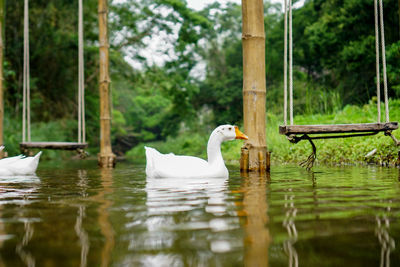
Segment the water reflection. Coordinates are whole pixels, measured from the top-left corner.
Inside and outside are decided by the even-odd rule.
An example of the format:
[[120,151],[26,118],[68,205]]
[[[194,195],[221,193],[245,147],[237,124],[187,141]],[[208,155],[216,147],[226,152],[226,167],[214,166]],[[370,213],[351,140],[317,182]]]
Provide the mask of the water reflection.
[[9,204],[14,204],[23,205],[32,203],[33,199],[33,195],[38,189],[40,185],[40,180],[38,176],[34,175],[28,175],[26,176],[18,176],[0,177],[0,205]]
[[[132,239],[129,245],[130,251],[138,252],[130,261],[135,263],[134,266],[208,266],[216,264],[213,260],[213,255],[230,253],[237,246],[225,232],[231,230],[236,221],[227,216],[227,196],[226,192],[228,185],[226,178],[201,178],[197,179],[171,178],[146,178],[146,212],[141,216],[136,216],[133,222],[129,224],[130,228],[140,228],[143,232]],[[147,251],[169,251],[155,255]],[[211,229],[212,234],[208,234]]]
[[110,219],[109,210],[113,203],[107,196],[113,193],[113,182],[112,169],[106,168],[101,168],[101,184],[104,190],[100,190],[96,198],[101,204],[98,209],[98,213],[99,215],[98,220],[101,231],[105,239],[105,242],[101,252],[101,266],[109,266],[111,259],[111,255],[115,245],[114,231]]
[[35,266],[35,259],[32,253],[25,248],[33,237],[34,231],[33,225],[31,221],[25,218],[24,223],[24,234],[23,238],[21,242],[17,244],[16,248],[16,252],[20,257],[26,266],[31,267]]
[[[35,266],[35,259],[32,253],[27,248],[29,242],[31,241],[34,234],[34,219],[28,217],[25,213],[26,206],[32,203],[33,195],[39,188],[40,180],[36,175],[29,175],[25,176],[18,176],[0,177],[0,203],[2,208],[6,204],[15,204],[19,205],[18,220],[24,224],[24,234],[21,241],[17,243],[15,250],[17,254],[26,266]],[[7,235],[5,232],[5,228],[3,227],[2,235],[7,239]]]
[[[87,258],[89,250],[90,245],[89,244],[89,237],[82,224],[83,221],[86,216],[86,206],[82,204],[79,204],[77,218],[74,229],[79,238],[79,242],[81,247],[81,255],[80,266],[83,267],[87,266]],[[87,197],[88,182],[87,171],[83,170],[78,170],[78,185],[81,190],[80,191],[80,195],[83,197]]]
[[244,174],[243,181],[241,185],[241,190],[243,194],[243,210],[246,220],[243,226],[245,232],[244,243],[245,249],[244,262],[246,266],[268,266],[268,252],[270,241],[270,235],[268,227],[267,229],[268,218],[267,214],[268,208],[266,193],[266,183],[270,178],[268,173],[261,174],[257,173],[249,173]]
[[150,215],[168,214],[174,212],[188,211],[194,209],[207,200],[207,204],[205,208],[206,212],[216,215],[222,214],[226,211],[225,200],[225,190],[227,186],[227,179],[223,178],[203,178],[199,179],[171,178],[147,178],[146,183],[147,200],[146,203]]
[[289,237],[283,244],[285,253],[288,255],[289,261],[288,267],[296,266],[294,267],[298,267],[298,255],[294,245],[296,243],[298,236],[296,227],[295,223],[295,219],[297,214],[297,209],[294,204],[294,200],[295,196],[292,191],[292,188],[289,188],[284,196],[285,201],[284,206],[285,210],[286,210],[285,214],[285,218],[283,221],[283,225],[286,229]]
[[376,215],[376,225],[375,234],[378,238],[381,248],[380,267],[389,267],[390,265],[390,254],[395,248],[395,240],[389,235],[390,225],[390,221],[388,215],[390,213],[391,209],[390,205],[392,204],[392,201],[389,201],[388,205],[384,214],[382,215]]
[[129,167],[112,170],[89,169],[84,171],[80,165],[71,169],[41,170],[40,177],[25,177],[0,180],[0,266],[51,266],[55,265],[80,266],[288,266],[333,266],[351,264],[359,266],[400,266],[400,258],[394,244],[399,238],[400,184],[397,180],[398,170],[386,168],[356,168],[352,167],[321,169],[313,176],[296,167],[278,166],[273,169],[271,182],[268,175],[240,177],[234,168],[229,179],[146,179],[142,169]]

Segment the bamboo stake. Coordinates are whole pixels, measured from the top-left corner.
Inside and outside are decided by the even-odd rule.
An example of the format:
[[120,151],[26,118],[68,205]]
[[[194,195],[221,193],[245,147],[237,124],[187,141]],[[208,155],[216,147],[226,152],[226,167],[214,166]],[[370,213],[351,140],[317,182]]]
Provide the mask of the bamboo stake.
[[107,29],[107,19],[108,13],[107,0],[99,0],[98,3],[99,36],[99,53],[100,57],[99,61],[100,75],[99,85],[100,103],[100,152],[98,155],[98,162],[101,167],[115,167],[116,157],[112,152],[110,133],[111,129],[110,101],[109,88],[110,81],[109,74],[109,54],[108,47],[109,49]]
[[[5,0],[0,0],[0,145],[4,144],[3,128],[4,122],[4,90],[3,83],[4,79],[3,74],[3,65],[4,39],[4,34],[5,24],[4,26],[5,18]],[[4,157],[4,153],[2,150],[0,153],[0,158]]]
[[269,166],[266,166],[267,150],[265,139],[266,135],[265,130],[266,126],[265,119],[266,90],[265,69],[265,44],[264,21],[263,0],[242,0],[242,14],[243,22],[242,31],[243,53],[243,100],[244,122],[244,131],[249,137],[242,148],[241,167],[242,171],[250,171],[269,170]]

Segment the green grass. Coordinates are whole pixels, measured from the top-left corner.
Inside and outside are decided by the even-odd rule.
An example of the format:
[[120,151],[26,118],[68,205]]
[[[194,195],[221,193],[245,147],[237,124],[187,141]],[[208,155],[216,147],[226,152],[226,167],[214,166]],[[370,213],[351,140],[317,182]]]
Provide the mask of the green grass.
[[[393,166],[397,159],[398,148],[396,148],[390,137],[386,136],[381,132],[377,135],[368,137],[362,137],[339,139],[317,140],[314,141],[317,147],[317,163],[322,164],[375,164],[389,166]],[[306,141],[302,141],[297,144],[293,144],[288,141],[285,136],[279,135],[278,131],[278,127],[282,122],[281,116],[267,113],[267,144],[268,148],[272,153],[272,161],[276,164],[299,162],[304,161],[311,152],[311,145]],[[133,160],[144,160],[144,152],[143,145],[154,147],[163,153],[170,153],[190,155],[206,158],[206,147],[209,133],[204,134],[185,132],[174,138],[170,138],[165,142],[157,142],[138,145],[127,153],[127,158]],[[361,107],[357,106],[347,106],[343,109],[335,113],[327,114],[301,115],[294,117],[295,124],[328,124],[351,123],[369,123],[376,122],[376,103],[371,102]],[[240,157],[240,149],[243,143],[240,141],[231,141],[223,144],[222,150],[224,158],[228,163],[237,164]],[[400,100],[390,100],[391,121],[400,121]],[[364,156],[374,149],[378,149],[373,156],[367,158]],[[400,140],[400,131],[395,131],[394,134]],[[382,105],[382,111],[385,109]]]

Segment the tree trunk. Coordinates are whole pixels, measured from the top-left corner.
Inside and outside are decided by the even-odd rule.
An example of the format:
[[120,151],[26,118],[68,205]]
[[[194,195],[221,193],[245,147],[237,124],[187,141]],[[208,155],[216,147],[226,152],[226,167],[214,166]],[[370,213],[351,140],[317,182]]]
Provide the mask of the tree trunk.
[[112,152],[110,132],[111,132],[110,96],[109,89],[110,80],[109,75],[109,52],[108,50],[109,46],[108,42],[107,25],[108,8],[107,7],[107,0],[99,0],[98,3],[99,36],[99,52],[100,60],[99,58],[100,77],[99,84],[100,106],[100,152],[98,156],[98,162],[101,167],[115,167],[116,157]]
[[249,137],[242,148],[241,161],[241,170],[246,171],[262,171],[269,170],[269,156],[266,145],[266,135],[265,131],[266,127],[265,119],[266,107],[265,109],[266,98],[265,61],[265,44],[264,21],[263,0],[242,0],[242,16],[243,20],[242,31],[243,55],[243,100],[244,122],[244,131]]

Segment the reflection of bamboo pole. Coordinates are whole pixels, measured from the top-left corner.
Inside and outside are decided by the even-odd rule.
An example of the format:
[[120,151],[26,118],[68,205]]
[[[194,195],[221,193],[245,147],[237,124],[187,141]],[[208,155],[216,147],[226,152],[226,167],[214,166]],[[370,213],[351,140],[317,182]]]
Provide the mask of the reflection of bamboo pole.
[[243,193],[243,211],[246,216],[246,222],[244,226],[245,234],[245,238],[244,242],[245,250],[244,260],[245,266],[268,266],[268,252],[270,240],[269,231],[267,227],[268,219],[267,213],[268,209],[266,194],[266,184],[267,178],[265,174],[261,176],[255,173],[250,173],[249,176],[245,177],[242,184],[241,189]]
[[269,170],[269,164],[267,155],[267,151],[265,139],[265,115],[266,91],[265,68],[265,42],[263,0],[242,0],[242,12],[243,24],[242,28],[243,56],[243,99],[244,131],[249,137],[242,148],[241,165],[242,170],[246,171]]
[[112,201],[107,199],[105,196],[113,192],[112,185],[113,181],[112,176],[112,171],[109,169],[101,169],[101,178],[103,189],[97,196],[98,200],[102,203],[98,210],[99,217],[98,218],[100,228],[103,235],[105,239],[105,243],[101,255],[101,266],[109,266],[110,262],[111,254],[115,244],[114,236],[114,232],[110,221],[109,214],[109,209],[112,204]]
[[100,84],[99,88],[100,100],[100,152],[98,156],[98,162],[101,167],[114,167],[116,158],[112,152],[110,132],[111,126],[110,101],[111,102],[109,90],[110,79],[109,76],[109,47],[107,29],[107,17],[108,13],[107,0],[99,0],[98,3],[99,36],[100,70]]

